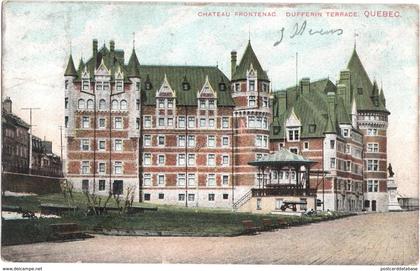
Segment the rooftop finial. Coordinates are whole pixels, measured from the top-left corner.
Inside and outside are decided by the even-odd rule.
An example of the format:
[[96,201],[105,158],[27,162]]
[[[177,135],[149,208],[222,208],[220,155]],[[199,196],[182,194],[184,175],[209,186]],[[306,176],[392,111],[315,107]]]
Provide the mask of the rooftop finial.
[[356,48],[356,38],[359,36],[357,32],[354,32],[354,51]]
[[133,37],[133,50],[135,47],[135,32],[132,33]]
[[249,37],[249,41],[250,43],[251,34],[250,33],[250,24],[248,28],[249,28],[248,31]]
[[70,54],[72,54],[72,41],[70,39]]

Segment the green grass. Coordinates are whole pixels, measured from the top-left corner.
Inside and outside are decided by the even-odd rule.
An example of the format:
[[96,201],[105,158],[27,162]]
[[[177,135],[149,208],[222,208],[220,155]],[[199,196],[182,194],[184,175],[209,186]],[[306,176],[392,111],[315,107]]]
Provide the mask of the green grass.
[[[270,218],[274,219],[280,217],[277,215],[263,215],[248,213],[237,213],[226,209],[194,208],[187,208],[179,206],[163,205],[156,205],[144,203],[135,203],[134,206],[158,206],[158,211],[147,211],[141,214],[131,215],[120,215],[116,213],[111,213],[107,215],[97,216],[86,216],[85,213],[87,205],[86,197],[81,193],[74,193],[75,204],[81,210],[75,213],[70,213],[58,219],[14,220],[2,220],[2,245],[7,245],[47,241],[49,233],[49,224],[71,222],[77,223],[85,230],[93,230],[97,228],[112,229],[132,229],[150,231],[167,231],[175,233],[216,234],[233,235],[242,233],[244,229],[241,222],[244,220],[253,220],[257,226],[261,226],[262,218]],[[50,203],[64,205],[68,205],[62,194],[49,194],[51,195],[18,197],[2,197],[2,204],[18,206],[25,210],[40,211],[40,204]],[[287,221],[292,224],[301,224],[313,221],[321,220],[323,216],[306,217],[284,216]],[[107,206],[116,206],[115,202],[112,198]]]

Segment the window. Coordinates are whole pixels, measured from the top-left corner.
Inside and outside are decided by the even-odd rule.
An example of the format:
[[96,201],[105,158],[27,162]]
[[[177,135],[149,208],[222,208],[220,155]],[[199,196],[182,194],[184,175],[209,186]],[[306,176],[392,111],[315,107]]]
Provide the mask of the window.
[[195,186],[196,184],[196,178],[195,174],[188,174],[188,185],[191,186]]
[[114,142],[114,150],[117,151],[122,151],[123,149],[123,144],[122,139],[115,139]]
[[121,100],[120,105],[120,109],[123,110],[127,110],[128,109],[128,105],[126,100]]
[[196,144],[195,137],[194,135],[189,135],[188,138],[188,147],[195,147]]
[[330,140],[330,149],[335,149],[335,140]]
[[152,117],[150,116],[144,116],[144,127],[147,128],[151,128],[152,126]]
[[225,91],[226,87],[225,83],[219,83],[219,90],[221,91]]
[[336,166],[336,159],[334,158],[330,158],[330,168],[334,169]]
[[222,195],[223,199],[223,200],[227,200],[229,198],[229,194],[224,194]]
[[348,144],[346,144],[346,148],[345,152],[348,154],[352,153],[351,152],[351,146]]
[[215,136],[208,136],[207,141],[207,147],[216,147],[216,141]]
[[186,160],[185,154],[178,154],[177,161],[178,166],[182,166],[186,165],[186,163],[185,158]]
[[100,162],[99,164],[98,162],[98,173],[103,174],[105,174],[105,166],[106,166],[104,162]]
[[357,88],[357,92],[359,95],[363,94],[363,88],[359,88],[361,87]]
[[179,117],[178,118],[178,128],[185,128],[185,117],[181,116]]
[[368,180],[367,182],[367,186],[368,192],[377,192],[379,191],[378,187],[379,189],[379,181],[377,180]]
[[206,108],[206,101],[202,99],[200,99],[199,102],[199,107],[202,109]]
[[140,118],[136,118],[136,129],[140,129]]
[[113,183],[113,193],[117,195],[121,195],[123,192],[123,181],[121,180],[115,180]]
[[209,128],[214,128],[215,126],[215,122],[214,118],[209,118],[208,122],[209,124]]
[[351,161],[346,161],[346,171],[351,171]]
[[106,128],[105,118],[99,118],[98,121],[98,127],[102,129],[105,128]]
[[255,146],[260,147],[262,147],[262,143],[263,145],[262,140],[262,136],[260,135],[256,135],[256,137]]
[[114,174],[122,174],[122,162],[120,161],[115,161],[114,164]]
[[164,197],[164,193],[159,193],[158,195],[158,199],[162,199],[163,201]]
[[169,108],[173,108],[173,99],[168,99],[167,102],[167,107]]
[[87,99],[87,109],[94,109],[94,104],[93,100],[89,99],[88,101]]
[[90,166],[89,161],[82,161],[82,169],[81,167],[82,174],[89,174],[90,172]]
[[151,160],[151,154],[149,153],[144,153],[143,162],[145,166],[151,165],[152,161],[151,162],[152,158]]
[[269,102],[268,97],[263,97],[263,107],[267,107],[265,108],[269,107]]
[[116,81],[116,90],[118,91],[122,91],[123,89],[123,82],[121,80],[117,80],[119,81]]
[[208,201],[214,201],[215,199],[215,194],[213,193],[209,193],[208,196]]
[[209,109],[215,109],[215,100],[210,100],[208,101],[209,107]]
[[186,145],[185,146],[186,142],[185,137],[184,135],[180,135],[176,138],[178,139],[177,142],[178,147],[185,147]]
[[287,129],[288,131],[288,141],[299,141],[299,135],[300,129],[298,128],[291,128]]
[[117,129],[121,129],[123,128],[123,124],[122,117],[115,117],[114,120],[114,128]]
[[222,166],[226,166],[229,165],[229,156],[227,155],[222,155]]
[[305,150],[309,150],[309,142],[305,141],[307,142],[304,142],[304,146],[303,149]]
[[350,134],[349,129],[342,129],[343,137],[350,137]]
[[369,160],[371,159],[367,160],[367,170],[370,171],[379,171],[379,161],[377,160]]
[[185,194],[178,194],[178,201],[185,201]]
[[150,193],[145,193],[144,196],[144,201],[150,201],[151,197]]
[[186,182],[185,175],[186,174],[178,174],[177,177],[177,185],[180,186],[185,186],[185,180]]
[[367,135],[370,136],[377,136],[378,134],[378,130],[375,128],[369,128],[367,131]]
[[89,149],[89,139],[81,139],[81,150],[84,151],[89,151],[90,147]]
[[255,91],[255,81],[253,80],[249,80],[249,91]]
[[68,109],[68,99],[66,96],[65,101],[65,109]]
[[195,199],[195,194],[188,194],[188,201],[194,201]]
[[89,189],[89,180],[82,180],[82,190],[83,192],[87,192]]
[[136,99],[136,110],[140,110],[140,100],[138,99]]
[[257,198],[256,203],[256,208],[257,210],[261,210],[262,208],[261,204],[262,206],[261,198]]
[[169,117],[167,119],[167,127],[173,127],[173,118]]
[[165,100],[163,99],[158,99],[158,108],[164,108],[165,106]]
[[222,128],[229,128],[229,118],[227,117],[222,117]]
[[158,154],[157,164],[160,165],[164,165],[165,163],[165,155],[161,154],[159,156]]
[[215,154],[208,154],[207,159],[207,165],[210,166],[215,166],[216,164],[215,158]]
[[195,154],[188,154],[188,165],[191,166],[195,165],[196,163],[196,161]]
[[160,127],[164,127],[165,125],[165,119],[163,118],[158,118],[158,126]]
[[249,96],[248,101],[248,106],[253,107],[256,105],[256,97],[254,96]]
[[83,99],[79,99],[78,102],[78,109],[84,109],[85,107],[85,101]]
[[151,186],[151,174],[147,173],[146,173],[144,174],[143,175],[143,182],[144,186]]
[[229,183],[229,176],[227,175],[223,175],[222,178],[222,185],[227,186]]
[[216,181],[215,174],[208,174],[207,179],[207,186],[214,186],[216,185]]
[[89,90],[89,86],[90,84],[88,80],[83,80],[82,83],[82,90],[86,91]]
[[295,154],[298,154],[298,148],[290,148],[289,151]]
[[229,137],[225,136],[223,136],[222,139],[222,146],[224,147],[229,146]]
[[102,90],[103,86],[102,84],[104,83],[99,81],[97,82],[96,83],[95,87],[96,85],[96,89],[97,91]]
[[161,174],[159,174],[157,180],[157,184],[161,186],[165,184],[165,175]]
[[89,128],[90,126],[90,122],[89,117],[85,116],[84,116],[82,118],[82,128]]
[[377,143],[368,143],[367,146],[367,152],[379,152],[379,144]]
[[118,110],[119,105],[118,107],[118,101],[116,100],[112,100],[111,105],[112,110]]
[[207,127],[206,126],[206,119],[204,118],[200,118],[199,125],[201,128]]
[[248,119],[248,128],[255,128],[256,126],[255,121],[255,117],[253,116],[249,116]]
[[105,191],[105,180],[99,180],[99,188],[98,186],[99,191]]
[[151,146],[151,135],[144,135],[144,146]]
[[188,128],[195,128],[195,117],[188,117]]
[[239,92],[240,90],[240,83],[235,83],[235,91]]
[[165,146],[165,136],[158,136],[158,142],[157,143],[159,144],[157,145],[161,147]]
[[69,120],[68,116],[65,116],[65,128],[68,128],[68,120]]
[[268,121],[266,117],[263,118],[263,123],[262,128],[267,129],[268,127]]

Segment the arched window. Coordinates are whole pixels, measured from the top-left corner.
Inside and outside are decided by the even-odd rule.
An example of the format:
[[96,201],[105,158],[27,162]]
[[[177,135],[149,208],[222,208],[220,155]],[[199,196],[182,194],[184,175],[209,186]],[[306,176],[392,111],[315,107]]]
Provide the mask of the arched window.
[[78,102],[78,109],[84,109],[85,107],[85,103],[84,99],[79,99]]
[[120,109],[123,110],[127,110],[127,101],[125,100],[121,100],[120,105]]
[[87,99],[87,109],[94,109],[94,104],[93,100],[89,99],[88,101]]
[[99,102],[99,110],[105,110],[106,108],[106,101],[103,99],[102,98]]
[[118,101],[116,100],[112,100],[112,110],[118,110]]

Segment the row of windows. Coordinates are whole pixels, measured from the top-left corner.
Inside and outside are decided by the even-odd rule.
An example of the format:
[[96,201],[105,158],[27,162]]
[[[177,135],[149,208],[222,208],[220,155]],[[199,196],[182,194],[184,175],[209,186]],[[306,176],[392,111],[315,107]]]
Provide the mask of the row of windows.
[[[196,147],[196,136],[194,135],[190,135],[188,136],[188,140],[186,142],[186,136],[184,135],[180,135],[178,136],[177,137],[177,147],[185,147],[187,142],[187,147]],[[217,146],[216,141],[216,136],[214,135],[208,135],[207,138],[206,147],[211,148],[215,147]],[[163,135],[158,135],[156,145],[159,147],[164,147],[169,145],[166,145],[166,137]],[[146,148],[152,146],[152,135],[144,135],[144,139],[143,144]],[[229,145],[229,137],[227,136],[222,136],[221,141],[221,147],[228,147]],[[200,146],[201,147],[199,148],[204,147],[206,146]]]
[[[113,151],[123,151],[124,149],[123,144],[123,140],[121,139],[113,139],[113,143],[112,145]],[[90,142],[92,142],[88,139],[81,139],[80,142],[80,150],[83,151],[89,151],[92,149],[91,146]],[[106,140],[104,139],[98,139],[97,142],[97,150],[101,151],[105,151],[106,149]]]
[[6,145],[3,145],[3,149],[4,153],[10,155],[14,155],[19,156],[24,158],[28,157],[28,148],[23,146],[17,145],[13,146],[9,145],[4,144]]
[[336,181],[337,186],[337,190],[341,190],[342,191],[344,190],[352,192],[362,192],[362,183],[360,182],[356,182],[351,180],[347,180],[337,179],[337,183]]
[[[361,167],[355,164],[354,163],[353,165],[351,161],[346,161],[338,160],[339,165],[338,169],[346,171],[351,171],[354,173],[360,174],[361,172]],[[365,161],[367,171],[379,171],[379,160],[371,159],[369,159]],[[336,166],[336,158],[330,158],[330,168],[335,170]]]
[[[188,165],[188,166],[192,166],[196,165],[196,154],[189,153],[186,157],[186,154],[177,154],[176,159],[176,165],[179,166],[185,166],[187,161]],[[143,156],[143,165],[146,166],[151,166],[152,164],[152,154],[150,153],[144,153]],[[216,154],[207,154],[207,158],[206,165],[209,166],[216,166]],[[230,162],[228,161],[230,160],[229,155],[225,154],[221,154],[223,155],[220,155],[220,166],[229,166]],[[165,154],[157,154],[156,157],[156,164],[159,165],[165,165],[166,159],[166,158]]]
[[[110,82],[101,81],[97,81],[95,84],[95,87],[96,91],[108,91],[110,88]],[[116,80],[115,83],[115,90],[120,91],[124,90],[123,89],[123,84],[124,86],[123,80]],[[82,80],[82,90],[85,91],[89,91],[90,89],[90,81],[88,80]],[[68,83],[66,80],[66,88],[67,90],[67,85]]]
[[[86,175],[90,174],[91,172],[91,163],[88,161],[82,161],[81,166],[81,174]],[[113,174],[123,174],[123,162],[121,161],[114,161],[113,164]],[[105,174],[106,172],[106,163],[104,162],[99,162],[98,165],[97,169],[97,173],[101,174]]]
[[[247,90],[251,92],[257,91],[256,82],[255,80],[248,80],[247,82],[248,88]],[[265,82],[262,83],[262,89],[259,91],[265,92],[269,92],[269,84]],[[238,83],[235,83],[233,88],[234,92],[239,92],[241,91],[240,86],[242,84]]]
[[[187,119],[185,116],[179,116],[177,119],[177,128],[186,128],[186,125],[188,125],[188,128],[216,128],[216,118],[198,118],[189,115]],[[174,127],[174,117],[158,117],[157,120],[157,127]],[[143,124],[145,128],[152,128],[152,116],[144,116],[144,122]],[[221,128],[225,129],[229,127],[229,117],[221,117]],[[199,120],[197,124],[197,119]]]
[[248,128],[260,128],[267,129],[268,127],[268,122],[267,117],[263,117],[257,116],[259,117],[252,116],[248,116]]
[[[115,99],[111,101],[111,109],[114,110],[128,110],[128,101],[124,100],[119,101]],[[86,101],[83,99],[79,99],[78,102],[78,109],[84,109],[93,110],[95,106],[94,107],[94,102],[91,98]],[[107,107],[107,103],[105,99],[100,99],[99,102],[98,106],[99,110],[104,110],[108,109]],[[65,109],[69,108],[68,107],[68,98],[65,98]],[[137,102],[137,110],[139,110],[139,102]]]
[[[179,173],[176,177],[176,184],[181,187],[185,187],[187,180],[188,182],[188,186],[197,186],[197,175],[194,173],[184,174],[186,173]],[[211,187],[216,186],[216,174],[211,173],[206,175],[206,185]],[[143,173],[143,185],[147,187],[149,186],[153,186],[152,177],[154,176],[150,173]],[[156,174],[156,186],[164,186],[166,183],[166,174]],[[229,175],[220,175],[220,181],[222,186],[229,186]]]
[[[113,117],[113,129],[123,129],[124,125],[123,118],[121,117]],[[82,128],[91,128],[90,117],[88,116],[82,116],[80,126]],[[98,128],[101,129],[105,129],[106,127],[106,119],[104,118],[98,118],[97,125]],[[65,120],[67,128],[68,120],[67,116]],[[139,128],[137,125],[137,129]]]
[[[248,105],[249,107],[253,107],[257,106],[257,97],[255,96],[248,96]],[[267,97],[263,97],[261,98],[262,100],[262,104],[260,106],[268,108],[269,106],[269,98]]]
[[[178,201],[184,202],[185,200],[185,195],[184,193],[180,193],[179,195],[178,193]],[[208,193],[208,201],[215,201],[215,197],[216,197],[214,193]],[[193,193],[189,193],[188,196],[188,201],[195,201],[195,194]],[[145,193],[144,196],[144,200],[146,201],[150,201],[151,199],[151,194],[149,193]],[[165,194],[163,193],[158,193],[158,199],[161,200],[165,199]],[[224,200],[228,200],[229,198],[229,194],[222,194],[222,199]]]
[[357,118],[360,120],[367,120],[372,121],[374,120],[387,121],[387,117],[382,115],[366,115],[364,116],[362,115]]

